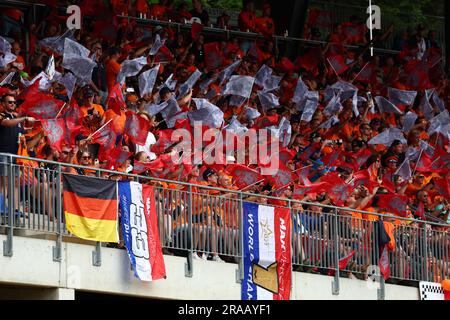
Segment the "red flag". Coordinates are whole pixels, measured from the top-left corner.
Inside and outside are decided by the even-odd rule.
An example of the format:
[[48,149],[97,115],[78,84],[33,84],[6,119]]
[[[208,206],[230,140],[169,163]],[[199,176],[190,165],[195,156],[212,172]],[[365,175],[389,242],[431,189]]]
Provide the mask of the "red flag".
[[243,165],[237,164],[231,164],[226,167],[226,171],[233,177],[234,182],[239,189],[242,189],[257,182],[261,181],[262,177],[257,171],[249,168]]
[[65,129],[66,128],[64,119],[60,118],[55,120],[41,120],[41,123],[51,147],[60,152],[62,150],[62,146],[64,142],[66,134]]
[[430,67],[428,66],[426,62],[419,60],[411,60],[405,65],[404,70],[407,77],[405,83],[409,88],[411,90],[424,90],[432,88],[433,86],[429,78],[429,71]]
[[174,128],[177,129],[184,129],[190,132],[191,132],[191,127],[189,119],[183,118],[185,119],[177,119],[174,125]]
[[371,176],[368,169],[364,169],[353,174],[354,179],[353,185],[355,188],[362,185],[363,186],[367,187],[371,193],[373,192],[374,188],[378,186],[378,182],[374,181]]
[[25,115],[25,114],[40,120],[50,119],[54,119],[57,115],[61,109],[64,104],[64,102],[60,100],[56,99],[49,95],[40,92],[30,96],[29,94],[24,103],[22,103],[18,109],[18,113]]
[[172,137],[173,131],[174,130],[168,129],[164,130],[160,130],[158,134],[159,138],[157,139],[157,143],[151,146],[151,151],[157,154],[163,154],[166,150],[168,148],[176,142],[177,141],[172,141]]
[[346,63],[346,60],[344,56],[342,55],[336,55],[328,58],[329,63],[337,74],[338,75],[340,75],[349,69],[349,67]]
[[288,163],[289,161],[293,160],[296,155],[296,152],[293,150],[288,149],[286,148],[282,148],[280,151],[278,156],[280,161],[284,163]]
[[276,66],[276,68],[285,73],[294,71],[296,68],[296,67],[292,62],[291,60],[286,57],[282,57],[280,61]]
[[108,161],[110,157],[109,153],[116,145],[117,138],[117,134],[114,130],[112,122],[110,122],[100,131],[96,133],[92,136],[92,143],[96,143],[100,145],[100,149],[99,152],[98,157],[100,161]]
[[395,186],[392,180],[392,174],[385,174],[382,178],[382,187],[386,189],[391,193],[395,193]]
[[302,200],[306,195],[313,195],[327,191],[330,187],[329,183],[323,182],[319,182],[321,183],[316,183],[305,186],[297,185],[295,185],[293,196],[294,199]]
[[144,173],[142,172],[150,171],[153,173],[157,173],[162,169],[163,169],[165,165],[164,164],[160,158],[159,158],[154,161],[148,163],[144,163],[136,161],[134,162],[133,171],[134,173],[139,174]]
[[363,42],[365,35],[365,30],[366,32],[365,26],[364,24],[358,25],[351,23],[344,23],[342,24],[343,34],[346,36],[347,40],[347,44],[358,43]]
[[144,14],[148,13],[149,9],[148,3],[147,0],[136,0],[136,9],[139,13],[143,13]]
[[75,139],[77,135],[82,133],[86,129],[82,125],[83,116],[79,107],[75,99],[73,97],[69,103],[69,105],[64,110],[63,115],[60,117],[64,119],[65,129],[65,142],[70,146],[75,146]]
[[311,156],[315,153],[319,151],[321,147],[321,145],[317,144],[310,144],[308,147],[303,150],[299,157],[302,162],[307,162],[311,160]]
[[299,176],[299,182],[306,186],[308,186],[312,184],[312,183],[309,179],[309,177],[312,165],[309,165],[302,168],[300,168],[297,175]]
[[279,117],[278,115],[273,115],[275,116],[267,116],[261,117],[257,119],[256,126],[261,129],[271,126],[276,126],[278,125]]
[[257,43],[255,43],[257,42],[253,43],[249,50],[248,49],[247,55],[251,56],[257,59],[258,63],[259,64],[260,64],[264,63],[266,58],[264,53],[259,47]]
[[204,47],[204,51],[205,63],[206,67],[210,72],[210,70],[214,70],[220,67],[222,64],[223,57],[221,52],[219,48],[219,43],[217,42],[210,42],[212,43],[205,44]]
[[365,164],[368,159],[372,154],[371,150],[367,148],[363,148],[355,154],[354,153],[354,158],[356,163],[358,167],[358,169],[364,164]]
[[440,158],[437,158],[433,160],[426,152],[422,152],[422,153],[419,160],[416,165],[416,171],[426,173],[430,172],[435,173],[444,173],[449,169],[444,166],[443,167],[441,161],[440,163]]
[[347,266],[352,257],[355,255],[356,251],[357,250],[352,250],[349,254],[339,260],[339,268],[340,270],[344,270]]
[[40,77],[32,84],[28,87],[22,90],[20,94],[17,96],[17,100],[25,100],[25,101],[31,98],[32,99],[34,95],[38,94],[39,92],[39,87],[40,81],[42,77]]
[[128,152],[124,150],[123,149],[122,145],[119,145],[108,153],[109,158],[108,165],[109,169],[116,169],[120,166],[125,163],[125,161],[129,159],[133,154],[132,152]]
[[438,64],[442,59],[442,50],[439,48],[430,48],[426,50],[426,51],[423,58],[423,61],[426,61],[428,66],[431,68],[432,68]]
[[362,69],[355,79],[356,82],[356,80],[367,84],[372,83],[376,83],[377,81],[377,75],[375,66],[371,65],[373,64],[368,64]]
[[436,179],[433,179],[434,185],[434,189],[441,195],[448,199],[450,198],[450,187],[448,178],[444,177],[442,178]]
[[203,25],[199,23],[195,22],[192,24],[191,31],[191,36],[194,41],[196,41],[198,38],[200,34],[203,30]]
[[127,111],[126,115],[127,117],[125,125],[125,129],[124,133],[128,136],[133,143],[140,145],[145,145],[150,127],[149,122],[145,119],[132,111]]
[[314,8],[315,9],[311,9],[310,8],[307,25],[327,29],[331,27],[332,23],[331,22],[331,12],[329,11],[316,9]]
[[385,280],[389,279],[390,275],[390,271],[389,252],[388,246],[386,243],[380,250],[381,252],[379,260],[379,265],[380,271],[383,276]]
[[322,53],[320,48],[310,48],[307,53],[302,56],[299,56],[296,61],[296,66],[298,69],[302,68],[312,73],[316,73],[314,72],[318,70],[318,66],[320,63],[322,58]]
[[415,216],[418,217],[423,220],[426,220],[424,207],[424,203],[422,202],[420,202],[415,212]]
[[126,108],[126,104],[123,98],[122,92],[121,89],[121,85],[120,83],[116,83],[115,85],[109,94],[109,95],[106,101],[106,106],[107,104],[108,109],[112,109],[116,114],[121,115],[121,110],[122,108]]
[[397,215],[402,217],[406,217],[406,207],[408,203],[408,196],[392,193],[390,194],[381,194],[377,195],[378,199],[378,201],[377,205],[379,208],[387,210],[389,213],[393,213]]
[[327,191],[328,195],[335,205],[340,206],[344,206],[345,202],[351,195],[353,191],[353,187],[345,183],[339,176],[336,172],[332,172],[334,173],[329,173],[323,176],[320,180],[322,182],[327,182],[329,185]]
[[337,152],[332,152],[325,155],[322,160],[325,166],[331,167],[336,166],[336,165],[338,161],[341,157],[342,152],[340,151],[335,151]]
[[279,163],[279,167],[276,173],[272,176],[267,176],[266,180],[277,188],[283,187],[291,184],[295,182],[295,181],[298,177],[293,173],[291,169],[286,166],[282,163]]
[[172,53],[165,44],[159,50],[155,57],[155,61],[156,63],[163,62],[168,62],[173,60],[174,59],[174,55]]

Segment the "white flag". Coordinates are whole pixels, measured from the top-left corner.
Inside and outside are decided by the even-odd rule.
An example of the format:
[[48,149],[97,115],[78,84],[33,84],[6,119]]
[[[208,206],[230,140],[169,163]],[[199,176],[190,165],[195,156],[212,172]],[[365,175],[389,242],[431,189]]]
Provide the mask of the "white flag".
[[247,76],[243,76],[233,75],[227,83],[225,89],[223,93],[223,95],[231,94],[232,95],[238,95],[247,98],[249,98],[252,92],[252,90],[255,78],[253,77]]
[[381,144],[390,147],[395,140],[399,140],[402,144],[406,144],[407,142],[403,135],[401,130],[397,128],[389,128],[373,138],[367,143],[370,144]]
[[151,94],[153,90],[157,77],[160,66],[159,63],[157,66],[151,69],[144,72],[140,75],[138,80],[139,84],[140,97],[141,96],[142,97],[147,94]]
[[258,92],[258,95],[261,105],[265,111],[275,108],[276,108],[280,106],[279,102],[279,98],[277,97],[273,94],[272,93]]
[[126,60],[122,63],[120,72],[118,74],[116,82],[122,84],[124,83],[127,77],[131,77],[137,75],[148,62],[146,57],[141,57],[131,60]]
[[15,71],[8,73],[0,83],[0,86],[7,85],[5,84],[10,84],[13,78],[16,73]]
[[53,80],[53,79],[55,75],[55,62],[54,57],[52,54],[48,62],[45,72],[47,75],[49,79],[49,80]]
[[389,113],[402,114],[404,113],[400,110],[392,103],[388,100],[381,96],[378,96],[374,98],[374,99],[381,113]]

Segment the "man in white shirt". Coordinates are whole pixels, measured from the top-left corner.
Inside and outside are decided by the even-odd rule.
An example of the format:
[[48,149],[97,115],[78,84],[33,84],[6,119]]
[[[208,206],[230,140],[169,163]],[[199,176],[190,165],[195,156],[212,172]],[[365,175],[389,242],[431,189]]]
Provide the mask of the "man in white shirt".
[[136,145],[136,153],[143,151],[144,152],[149,156],[151,161],[155,160],[157,158],[156,154],[150,151],[151,146],[157,143],[155,136],[152,132],[148,132],[147,140],[146,141],[144,146],[138,145]]

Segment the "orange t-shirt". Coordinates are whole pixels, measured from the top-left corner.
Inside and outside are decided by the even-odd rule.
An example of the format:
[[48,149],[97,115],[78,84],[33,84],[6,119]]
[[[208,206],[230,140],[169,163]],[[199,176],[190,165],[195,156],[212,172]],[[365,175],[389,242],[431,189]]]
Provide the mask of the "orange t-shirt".
[[[379,218],[379,216],[375,215],[366,214],[362,214],[363,219],[373,221],[377,221]],[[369,207],[364,210],[364,211],[368,212],[372,212],[377,213],[374,207]]]
[[396,250],[395,249],[395,241],[394,232],[395,226],[393,223],[385,221],[383,221],[383,222],[385,229],[391,240],[390,241],[388,244],[388,248],[392,251]]
[[105,112],[105,123],[111,119],[113,119],[112,124],[115,132],[119,134],[123,134],[125,128],[126,116],[125,112],[121,110],[121,116],[117,115],[117,113],[110,109]]
[[93,109],[97,111],[101,117],[103,117],[105,113],[105,112],[102,106],[100,105],[94,104],[93,103],[92,108],[87,108],[89,107],[85,106],[80,107],[80,110],[83,116],[84,117],[88,116],[88,110]]
[[106,63],[106,77],[108,89],[109,92],[111,92],[116,82],[117,77],[121,69],[121,65],[116,61],[109,59]]

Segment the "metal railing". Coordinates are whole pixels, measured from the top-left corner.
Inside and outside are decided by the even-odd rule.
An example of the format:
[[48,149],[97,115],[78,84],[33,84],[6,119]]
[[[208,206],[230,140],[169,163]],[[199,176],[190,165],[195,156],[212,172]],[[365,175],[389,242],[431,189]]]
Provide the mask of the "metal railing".
[[[350,21],[351,16],[356,16],[362,21],[366,21],[368,17],[366,11],[367,7],[351,5],[346,3],[340,3],[332,1],[312,0],[310,3],[309,10],[314,9],[319,9],[324,10],[330,13],[331,23],[331,27],[323,30],[330,33],[335,32],[335,26],[346,21]],[[392,36],[385,40],[386,48],[394,48],[396,44],[395,41],[401,38],[403,32],[408,28],[414,31],[417,26],[418,22],[411,18],[408,12],[394,14],[385,9],[381,6],[382,13],[381,20],[381,24],[382,30],[387,30],[392,24],[394,27],[394,31]],[[422,23],[427,29],[434,29],[436,32],[436,40],[441,44],[443,60],[445,62],[445,17],[442,16],[424,15],[423,16],[426,21]],[[402,28],[399,27],[399,21],[402,21]],[[376,1],[371,2],[375,5]]]
[[[223,29],[211,26],[205,26],[202,31],[205,34],[225,37],[227,39],[234,37],[242,40],[253,41],[267,39],[267,38],[260,34],[252,32],[246,32],[238,30]],[[183,23],[153,19],[146,19],[138,17],[118,15],[119,18],[129,19],[128,21],[134,20],[138,23],[145,25],[164,26],[175,28],[179,33],[182,30],[190,31],[193,26],[189,23]],[[285,42],[295,42],[304,46],[310,46],[325,45],[329,42],[318,40],[313,40],[300,38],[296,37],[275,35],[271,37],[276,45]],[[381,48],[374,48],[374,52],[381,54],[391,54],[396,55],[400,51]],[[345,47],[350,50],[361,49],[361,46],[353,45],[345,45]]]
[[[339,276],[352,274],[361,279],[369,278],[379,262],[380,250],[379,244],[380,232],[378,224],[388,220],[395,224],[393,247],[390,253],[391,280],[438,281],[450,277],[450,234],[447,230],[448,225],[368,212],[279,198],[155,178],[100,169],[87,168],[96,176],[105,178],[111,175],[154,185],[160,237],[163,248],[185,255],[188,259],[187,276],[192,275],[192,258],[198,253],[218,255],[229,262],[242,262],[242,223],[242,202],[266,203],[271,200],[283,200],[291,210],[292,226],[292,260],[294,269],[331,275],[335,275],[335,284],[339,282]],[[53,259],[60,262],[63,237],[69,236],[64,222],[61,178],[68,168],[87,169],[76,165],[4,154],[0,154],[0,165],[4,174],[0,179],[0,226],[6,229],[7,239],[4,243],[3,255],[10,257],[13,253],[13,235],[15,229],[32,230],[57,235]],[[354,250],[355,254],[345,268],[339,269],[339,261]],[[41,168],[16,164],[21,160],[33,160],[41,163]],[[100,246],[96,245],[97,255]],[[338,292],[338,286],[333,289]]]

